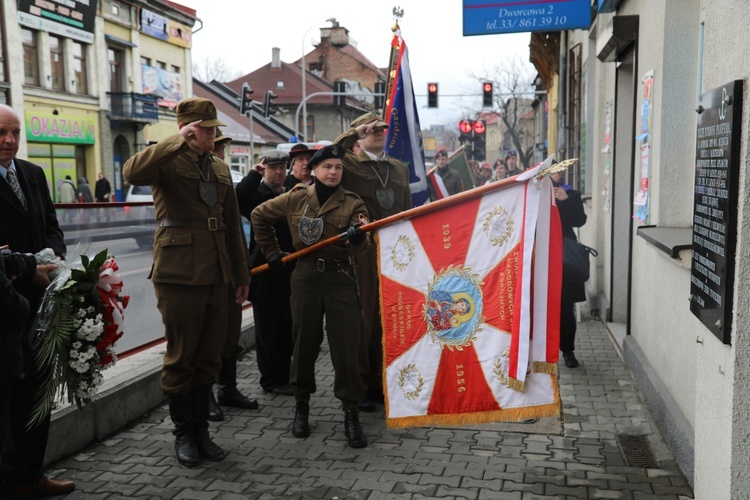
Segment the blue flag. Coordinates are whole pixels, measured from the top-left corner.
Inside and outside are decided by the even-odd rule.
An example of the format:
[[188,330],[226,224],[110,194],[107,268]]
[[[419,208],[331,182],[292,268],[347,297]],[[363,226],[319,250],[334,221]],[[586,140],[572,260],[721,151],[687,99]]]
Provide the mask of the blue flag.
[[385,149],[388,155],[401,161],[409,168],[410,188],[413,206],[421,206],[429,200],[429,192],[426,171],[423,144],[417,106],[415,100],[406,45],[400,36],[400,32],[396,32],[392,44],[394,51],[391,72],[393,76],[387,103],[386,120],[389,125],[386,145]]

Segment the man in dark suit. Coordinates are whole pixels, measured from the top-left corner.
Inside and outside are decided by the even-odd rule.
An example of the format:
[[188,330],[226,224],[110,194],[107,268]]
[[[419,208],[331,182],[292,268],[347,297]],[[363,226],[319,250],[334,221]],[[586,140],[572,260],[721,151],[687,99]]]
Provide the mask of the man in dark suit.
[[[254,277],[250,286],[249,298],[252,302],[255,325],[257,362],[260,373],[260,383],[264,392],[285,395],[293,395],[294,391],[289,385],[291,362],[294,345],[292,330],[292,318],[290,301],[291,293],[290,279],[295,266],[293,262],[282,266],[277,266]],[[249,219],[252,212],[257,206],[286,192],[284,184],[286,176],[286,165],[290,156],[280,150],[271,150],[261,154],[261,163],[255,166],[261,171],[251,170],[239,184],[236,189],[240,212]],[[273,226],[282,251],[289,253],[294,252],[290,230],[286,220],[279,220]],[[249,267],[254,268],[268,262],[258,246],[253,235],[249,248],[251,258]]]
[[[0,184],[0,242],[9,246],[12,251],[34,253],[50,247],[58,257],[64,257],[66,249],[44,173],[41,167],[15,157],[18,150],[21,130],[19,117],[13,109],[5,105],[0,105],[0,175],[3,179]],[[76,487],[72,481],[50,479],[42,474],[50,421],[50,415],[38,426],[27,431],[26,427],[34,402],[33,397],[44,375],[34,371],[31,355],[31,347],[24,341],[23,349],[24,377],[13,381],[10,415],[9,438],[2,457],[2,476],[5,480],[4,493],[6,497],[56,495],[72,491]],[[18,279],[14,284],[19,292],[28,300],[32,311],[36,311],[45,288],[50,282],[47,267],[39,266],[31,283]]]

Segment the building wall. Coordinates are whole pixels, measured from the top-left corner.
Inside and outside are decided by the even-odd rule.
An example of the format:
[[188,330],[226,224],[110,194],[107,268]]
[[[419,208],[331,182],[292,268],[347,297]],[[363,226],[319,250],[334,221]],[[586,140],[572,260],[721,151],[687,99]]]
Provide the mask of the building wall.
[[[634,108],[636,133],[640,133],[643,100],[641,78],[653,69],[654,86],[649,165],[649,224],[662,228],[692,228],[697,97],[703,92],[737,79],[745,81],[739,193],[738,237],[734,281],[732,345],[723,345],[689,311],[691,251],[683,251],[674,259],[636,234],[638,223],[632,228],[630,310],[625,317],[627,337],[622,341],[626,360],[679,466],[694,485],[695,498],[727,499],[746,498],[750,480],[750,451],[746,444],[750,436],[750,340],[742,333],[749,329],[750,300],[746,291],[750,286],[750,275],[747,268],[750,257],[750,204],[747,175],[750,113],[748,79],[750,72],[750,45],[746,28],[750,23],[750,11],[742,0],[668,0],[656,3],[646,0],[623,0],[616,15],[639,15],[639,37]],[[603,296],[602,305],[611,299],[612,275],[629,270],[612,268],[613,245],[625,244],[627,238],[612,238],[614,214],[630,217],[633,213],[615,212],[606,193],[612,173],[605,139],[608,108],[613,127],[629,122],[630,116],[616,116],[617,83],[616,64],[598,62],[589,49],[587,60],[589,72],[595,64],[588,104],[592,108],[592,200],[587,205],[588,223],[581,231],[582,240],[598,248],[597,271],[588,285],[589,291]],[[641,177],[640,142],[635,141],[635,157],[630,176],[637,191]],[[594,42],[606,27],[612,15],[599,15],[592,29]],[[613,135],[611,154],[633,143],[628,139],[617,145]],[[700,50],[700,22],[705,23],[703,57]]]
[[724,346],[710,334],[705,334],[697,358],[696,474],[696,498],[721,498],[714,495],[719,491],[722,498],[745,498],[750,487],[750,448],[746,445],[750,437],[750,340],[746,334],[750,329],[750,299],[747,294],[750,289],[750,203],[747,172],[749,167],[750,118],[750,35],[747,28],[750,24],[750,12],[744,0],[702,0],[701,19],[705,24],[702,76],[700,80],[703,92],[737,79],[744,81],[741,145],[738,188],[738,232],[735,268],[732,346]]

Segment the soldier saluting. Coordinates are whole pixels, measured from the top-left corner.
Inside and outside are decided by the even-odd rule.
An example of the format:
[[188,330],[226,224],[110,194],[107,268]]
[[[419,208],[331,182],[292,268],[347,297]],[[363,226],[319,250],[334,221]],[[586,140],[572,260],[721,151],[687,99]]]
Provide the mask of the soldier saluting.
[[124,176],[134,185],[151,185],[158,227],[154,240],[154,261],[150,277],[154,285],[158,308],[162,316],[167,344],[161,379],[162,391],[168,395],[170,414],[174,427],[176,456],[180,463],[189,467],[198,466],[201,456],[216,462],[226,457],[224,451],[211,440],[208,433],[209,393],[221,366],[220,355],[226,339],[228,311],[227,286],[234,286],[236,300],[239,305],[247,298],[249,277],[241,233],[239,209],[228,165],[211,153],[217,127],[226,125],[218,119],[215,105],[209,99],[191,98],[180,102],[176,109],[179,132],[142,151],[128,160],[124,166]]

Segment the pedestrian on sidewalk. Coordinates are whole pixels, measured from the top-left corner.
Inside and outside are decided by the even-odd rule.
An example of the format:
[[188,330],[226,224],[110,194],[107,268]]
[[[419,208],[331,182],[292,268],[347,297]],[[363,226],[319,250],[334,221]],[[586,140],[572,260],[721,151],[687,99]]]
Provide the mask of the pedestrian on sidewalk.
[[[237,389],[237,363],[243,352],[239,342],[241,334],[243,304],[237,304],[234,295],[234,291],[230,285],[228,289],[229,294],[228,303],[229,311],[226,342],[221,354],[221,368],[218,374],[218,403],[212,388],[210,394],[209,421],[221,421],[225,418],[221,405],[244,409],[258,409],[259,405],[257,400],[246,397]],[[213,154],[224,160],[226,151],[225,146],[233,139],[223,135],[218,128],[214,144]],[[247,247],[244,232],[242,230],[243,248]]]
[[[291,361],[294,344],[292,331],[291,294],[290,280],[295,267],[294,262],[275,268],[254,277],[250,287],[250,299],[253,304],[253,312],[255,323],[257,363],[260,374],[260,382],[263,392],[284,395],[293,395],[294,391],[289,384]],[[238,185],[236,189],[241,213],[246,217],[250,218],[252,211],[261,204],[287,192],[285,185],[286,171],[289,155],[279,150],[271,150],[262,154],[260,163],[254,167]],[[287,221],[281,218],[273,226],[281,251],[290,253],[294,251],[292,236]],[[267,263],[266,256],[259,250],[254,231],[249,247],[251,269]]]
[[[563,354],[565,366],[574,369],[580,365],[574,353],[575,347],[575,337],[577,326],[575,311],[575,303],[585,301],[586,299],[584,284],[571,282],[563,272],[563,284],[561,298],[560,336],[560,349]],[[553,190],[562,227],[563,238],[577,239],[573,228],[583,227],[587,219],[584,209],[581,194],[570,186],[564,183],[564,172],[556,172],[550,176],[553,183]]]
[[158,308],[162,316],[167,343],[161,380],[162,390],[168,397],[170,415],[174,425],[176,455],[180,464],[189,467],[198,466],[202,457],[212,461],[222,460],[226,453],[210,439],[208,428],[210,392],[221,366],[221,354],[227,337],[228,311],[227,286],[234,289],[236,304],[242,304],[247,298],[249,279],[245,249],[242,242],[240,216],[229,168],[224,162],[213,154],[216,127],[226,125],[218,119],[215,105],[208,99],[190,98],[180,102],[176,109],[179,133],[168,137],[131,157],[124,165],[124,176],[133,185],[151,185],[158,228],[155,233],[153,250],[154,261],[150,277],[154,285]]
[[273,225],[285,219],[290,228],[295,249],[300,250],[326,239],[347,233],[347,238],[299,259],[292,274],[291,289],[291,306],[295,341],[290,380],[290,385],[295,391],[296,402],[292,433],[297,438],[311,435],[308,420],[310,395],[316,391],[315,365],[323,338],[324,319],[334,368],[334,394],[341,401],[345,416],[345,433],[349,447],[363,448],[368,444],[359,421],[358,404],[364,394],[357,356],[360,346],[360,326],[361,316],[353,254],[367,250],[369,243],[367,235],[359,230],[358,224],[367,222],[367,213],[364,203],[357,195],[341,187],[342,161],[347,149],[334,143],[317,151],[309,161],[315,175],[314,185],[308,187],[301,185],[258,206],[251,215],[256,241],[267,258],[272,269],[282,265],[281,260],[287,253],[282,250]]

